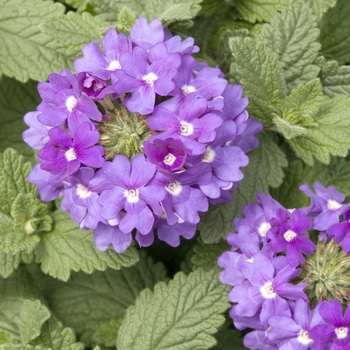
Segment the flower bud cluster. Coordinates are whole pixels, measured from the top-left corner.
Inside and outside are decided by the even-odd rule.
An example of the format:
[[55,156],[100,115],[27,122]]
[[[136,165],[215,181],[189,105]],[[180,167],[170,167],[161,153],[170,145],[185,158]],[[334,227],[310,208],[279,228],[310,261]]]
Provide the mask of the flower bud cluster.
[[98,41],[83,46],[83,57],[75,61],[76,76],[68,70],[50,74],[47,82],[39,83],[38,90],[42,100],[36,111],[27,113],[24,120],[30,128],[23,133],[24,140],[38,151],[39,164],[34,167],[28,180],[36,185],[43,200],[52,200],[62,195],[62,209],[70,213],[72,220],[77,221],[82,229],[93,229],[97,248],[104,251],[112,244],[116,252],[123,252],[131,244],[133,233],[140,246],[147,246],[153,243],[155,228],[159,238],[174,246],[179,245],[181,235],[188,239],[194,236],[199,220],[199,214],[208,210],[208,204],[231,200],[230,192],[244,176],[240,169],[248,164],[246,153],[259,145],[255,135],[263,127],[246,112],[248,100],[242,97],[242,86],[228,84],[219,68],[212,68],[196,61],[192,54],[199,51],[192,38],[182,39],[178,36],[172,36],[156,18],[149,24],[145,18],[139,18],[132,28],[129,37],[111,28],[102,40],[101,50]]
[[[311,206],[288,210],[270,196],[260,192],[257,196],[257,203],[249,204],[243,208],[244,218],[235,219],[234,224],[237,233],[229,233],[227,239],[232,249],[223,253],[218,260],[219,266],[225,269],[220,274],[220,282],[233,286],[228,298],[234,303],[229,313],[237,329],[250,328],[254,330],[245,335],[244,344],[248,349],[278,350],[299,350],[350,349],[350,261],[349,249],[350,229],[349,222],[350,204],[343,204],[345,196],[331,186],[327,188],[316,182],[314,186],[316,193],[312,192],[308,185],[303,185],[299,188],[311,198]],[[311,238],[318,242],[317,247]]]

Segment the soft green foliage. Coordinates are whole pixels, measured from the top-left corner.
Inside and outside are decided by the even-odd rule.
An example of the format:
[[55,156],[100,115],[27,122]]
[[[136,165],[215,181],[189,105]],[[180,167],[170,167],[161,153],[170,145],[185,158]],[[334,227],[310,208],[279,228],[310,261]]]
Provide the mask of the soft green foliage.
[[21,258],[20,254],[13,255],[12,253],[0,253],[0,276],[6,278],[19,266],[21,259]]
[[235,0],[235,5],[245,20],[255,23],[257,21],[261,22],[265,21],[269,22],[273,17],[275,13],[283,8],[284,0],[268,0],[270,1],[262,0]]
[[71,271],[83,271],[86,273],[91,273],[95,270],[104,270],[108,267],[119,269],[124,266],[130,266],[134,264],[138,261],[138,255],[135,249],[131,247],[124,254],[116,254],[111,248],[105,252],[98,251],[94,244],[93,232],[89,230],[82,230],[70,219],[69,214],[60,211],[56,211],[53,215],[53,227],[51,231],[42,235],[41,239],[35,250],[36,262],[41,263],[41,268],[43,272],[66,282],[69,278]]
[[321,32],[320,39],[322,46],[321,53],[328,59],[336,60],[339,64],[350,63],[350,24],[349,20],[350,12],[350,2],[347,0],[337,0],[337,4],[326,13],[321,22]]
[[0,151],[3,152],[8,146],[15,149],[28,159],[33,157],[33,150],[22,141],[22,133],[27,127],[23,120],[23,117],[26,113],[35,109],[39,102],[39,98],[36,87],[37,84],[32,81],[22,84],[13,79],[3,76],[0,80]]
[[130,8],[126,7],[124,7],[120,12],[118,16],[118,20],[117,27],[118,32],[122,32],[126,34],[128,34],[137,18],[136,17],[134,13]]
[[93,41],[100,40],[109,28],[108,24],[97,17],[94,17],[86,12],[80,14],[73,12],[68,12],[67,14],[58,18],[54,22],[50,19],[46,19],[41,26],[41,28],[46,35],[58,46],[66,49],[68,55],[75,57],[81,56],[81,50],[82,46]]
[[72,329],[64,327],[60,322],[51,317],[49,320],[44,323],[42,327],[40,336],[35,339],[32,343],[34,345],[43,346],[52,350],[83,350],[85,346],[81,343],[76,342],[75,334]]
[[28,163],[23,163],[23,157],[15,151],[11,149],[7,149],[4,153],[0,154],[0,212],[10,215],[13,202],[19,193],[28,194],[36,194],[35,187],[27,181],[27,177],[31,169],[31,165]]
[[106,346],[109,347],[113,346],[114,347],[116,346],[117,336],[118,331],[121,325],[123,320],[122,319],[118,319],[116,320],[112,319],[112,320],[106,323],[102,324],[100,328],[97,330],[93,336],[93,340],[98,343]]
[[191,258],[192,266],[193,264],[193,269],[201,268],[206,271],[209,271],[214,268],[218,268],[217,260],[222,253],[230,249],[230,247],[225,241],[221,241],[217,243],[213,244],[206,244],[200,239],[199,242],[193,250],[194,254]]
[[244,94],[248,96],[250,102],[248,108],[251,115],[263,122],[266,127],[272,125],[271,107],[284,97],[285,93],[284,91],[285,87],[282,77],[282,67],[277,54],[268,49],[263,43],[250,38],[241,38],[237,37],[230,40],[230,47],[235,60],[231,68],[233,81],[239,81],[244,87]]
[[309,2],[298,1],[284,9],[281,13],[275,15],[270,23],[263,26],[261,32],[257,38],[263,41],[266,46],[273,52],[277,54],[282,65],[283,76],[289,93],[300,84],[306,83],[310,80],[317,77],[319,70],[317,66],[313,64],[321,45],[317,41],[319,34],[319,30],[317,27],[317,20],[313,13]]
[[84,342],[88,344],[92,342],[94,333],[99,330],[102,325],[116,319],[122,318],[128,306],[132,305],[139,294],[144,288],[152,288],[156,283],[165,279],[166,273],[164,267],[161,263],[154,263],[150,258],[142,258],[139,263],[131,267],[122,269],[118,271],[109,269],[104,272],[95,272],[90,275],[82,273],[73,273],[68,282],[64,283],[59,281],[49,280],[45,294],[48,300],[50,308],[57,317],[65,324],[73,328]]
[[12,344],[2,344],[4,345],[0,345],[0,350],[50,350],[37,346],[26,345]]
[[153,293],[148,289],[142,291],[136,301],[135,305],[128,308],[124,321],[118,333],[117,344],[118,350],[158,350],[165,349],[180,350],[208,349],[216,343],[212,335],[225,322],[222,314],[229,306],[227,299],[227,286],[221,285],[216,271],[205,272],[200,269],[186,276],[182,271],[175,275],[168,285],[163,282],[157,283]]
[[58,71],[67,66],[68,62],[66,56],[58,50],[58,46],[53,43],[39,28],[44,19],[54,22],[57,17],[63,14],[65,8],[60,4],[51,1],[31,0],[0,0],[0,6],[1,10],[0,15],[0,68],[3,73],[20,81],[24,82],[30,79],[41,81],[46,79],[48,74],[53,71]]
[[144,1],[130,0],[112,1],[114,0],[89,0],[90,3],[99,17],[109,23],[115,23],[118,19],[118,14],[123,8],[128,7],[134,12],[137,17],[142,16],[146,16],[150,22],[155,18],[162,20],[165,25],[178,21],[184,21],[192,19],[201,9],[200,4],[202,0],[173,0],[169,1],[155,0]]
[[206,213],[202,214],[201,221],[199,225],[200,234],[204,242],[209,244],[216,243],[226,238],[228,232],[232,231],[232,223],[234,218],[242,215],[241,210],[243,206],[255,200],[255,197],[259,190],[268,192],[270,187],[274,188],[280,186],[283,180],[284,175],[283,168],[288,165],[285,154],[283,152],[272,139],[270,134],[261,134],[259,138],[261,142],[259,148],[254,150],[249,153],[249,157],[250,161],[248,166],[242,169],[245,177],[240,181],[238,189],[232,192],[233,197],[232,201],[212,206],[210,210]]
[[9,332],[5,331],[1,331],[0,329],[0,345],[3,344],[8,343],[12,343],[13,341],[13,340]]
[[20,329],[21,339],[23,343],[27,343],[39,336],[41,329],[43,323],[50,317],[50,313],[46,307],[42,305],[39,300],[31,301],[33,300],[25,300],[22,306],[20,322]]
[[331,98],[337,95],[345,95],[350,96],[350,66],[339,66],[336,61],[328,61],[323,57],[319,57],[317,61],[321,69],[320,74],[320,78],[322,83],[323,89],[323,93]]
[[308,133],[302,136],[296,137],[290,140],[290,144],[298,156],[304,160],[308,164],[312,166],[315,158],[324,163],[328,164],[330,160],[330,155],[339,156],[346,156],[350,147],[350,98],[343,96],[337,96],[332,99],[325,98],[321,104],[318,112],[314,119],[316,125],[308,127]]
[[328,9],[333,7],[336,5],[337,1],[338,0],[305,0],[303,1],[309,2],[314,12],[318,19],[321,19],[324,14]]
[[272,195],[286,207],[289,208],[296,208],[309,205],[309,199],[303,192],[299,190],[299,186],[305,183],[311,185],[316,181],[321,182],[325,187],[334,186],[342,193],[348,196],[350,195],[350,185],[348,180],[350,171],[350,162],[343,159],[333,158],[328,166],[324,164],[316,161],[312,167],[304,164],[302,161],[298,159],[291,162],[290,165],[286,171],[286,175],[283,184],[278,188],[272,190]]

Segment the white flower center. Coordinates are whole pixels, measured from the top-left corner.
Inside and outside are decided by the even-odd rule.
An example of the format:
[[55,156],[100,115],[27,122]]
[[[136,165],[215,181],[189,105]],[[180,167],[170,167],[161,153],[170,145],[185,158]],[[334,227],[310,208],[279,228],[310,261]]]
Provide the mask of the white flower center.
[[91,194],[90,190],[85,186],[81,184],[78,184],[76,190],[76,192],[79,197],[84,199],[89,197]]
[[174,163],[176,159],[176,158],[173,154],[169,153],[164,157],[163,162],[167,165],[172,166]]
[[215,152],[215,151],[208,146],[203,156],[202,157],[202,161],[205,162],[210,163],[214,161],[216,153]]
[[152,72],[151,72],[141,78],[146,82],[147,85],[152,86],[154,85],[154,83],[158,78],[158,76]]
[[271,228],[271,227],[270,223],[266,222],[262,222],[264,223],[261,223],[258,229],[258,233],[261,237],[265,237],[267,233]]
[[193,125],[184,121],[183,120],[180,124],[180,133],[185,136],[188,136],[192,134],[193,132]]
[[185,96],[188,95],[188,94],[196,91],[196,88],[194,86],[188,85],[187,86],[186,84],[182,86],[182,89],[183,93]]
[[182,188],[181,184],[177,181],[175,179],[175,181],[168,184],[165,189],[170,193],[175,196],[181,193],[182,189]]
[[125,197],[126,197],[128,202],[131,203],[135,203],[139,201],[139,194],[137,189],[129,189],[124,192]]
[[276,295],[275,290],[272,284],[272,282],[266,282],[260,289],[260,291],[264,298],[269,299],[275,298]]
[[308,331],[306,330],[301,330],[298,335],[297,340],[297,341],[303,345],[307,345],[313,341],[314,340],[310,339],[308,335]]
[[348,328],[346,327],[338,327],[340,328],[335,328],[335,332],[338,339],[343,339],[347,337],[348,332]]
[[119,61],[118,60],[114,60],[110,62],[107,68],[107,70],[111,71],[115,71],[116,70],[121,69],[121,66]]
[[255,261],[254,257],[250,257],[252,258],[247,259],[246,262],[250,263],[254,263]]
[[294,231],[290,230],[288,230],[283,234],[285,235],[283,235],[286,241],[289,242],[293,240],[294,240],[297,235]]
[[327,205],[328,209],[334,211],[335,211],[342,207],[343,206],[336,201],[334,200],[328,200]]
[[69,112],[72,112],[76,106],[77,104],[77,99],[73,96],[71,96],[67,98],[66,102],[66,106]]
[[65,153],[65,157],[67,160],[69,162],[77,159],[77,155],[74,149],[72,148],[68,149]]

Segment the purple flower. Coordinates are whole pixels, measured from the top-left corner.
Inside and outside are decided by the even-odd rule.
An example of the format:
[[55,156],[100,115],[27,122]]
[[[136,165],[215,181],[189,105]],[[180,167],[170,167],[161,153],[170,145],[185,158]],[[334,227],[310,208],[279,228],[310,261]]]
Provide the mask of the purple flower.
[[24,131],[22,135],[24,141],[31,147],[35,149],[41,149],[49,139],[48,134],[50,127],[48,127],[39,122],[37,118],[40,114],[39,110],[34,112],[28,112],[24,117],[24,121],[30,128]]
[[49,83],[43,82],[39,83],[38,88],[39,93],[43,101],[39,105],[37,108],[41,113],[38,117],[39,122],[45,125],[54,127],[62,125],[67,119],[69,129],[74,133],[79,126],[85,122],[90,120],[101,121],[102,116],[94,102],[84,93],[80,91],[78,82],[75,76],[68,70],[63,70],[59,73],[61,74],[53,73],[49,75]]
[[117,155],[112,162],[106,162],[101,170],[105,175],[114,185],[112,189],[103,191],[99,199],[99,203],[103,206],[101,216],[108,220],[115,219],[121,210],[125,210],[126,213],[119,223],[119,228],[122,232],[127,233],[131,232],[136,227],[142,234],[146,234],[150,232],[154,223],[154,213],[161,213],[160,203],[165,196],[165,192],[163,188],[156,186],[149,185],[150,180],[152,179],[156,171],[155,165],[146,161],[143,155],[138,155],[134,157],[131,165],[128,158],[122,155]]
[[[316,248],[315,244],[308,238],[304,236],[313,225],[311,218],[304,215],[304,210],[297,210],[293,211],[291,220],[287,221],[286,212],[281,210],[276,215],[284,217],[280,221],[284,223],[278,227],[276,234],[275,234],[270,231],[269,237],[271,241],[269,243],[271,250],[277,253],[286,250],[286,255],[289,265],[296,267],[300,263],[304,263],[306,258],[301,254],[311,255]],[[274,221],[272,220],[272,226]]]
[[342,247],[346,252],[350,252],[350,212],[349,210],[344,213],[344,220],[343,222],[334,224],[328,228],[328,234],[333,237],[334,237],[334,241],[337,243],[342,243]]
[[319,308],[319,312],[326,324],[316,325],[309,332],[310,338],[314,340],[314,345],[315,350],[322,350],[331,344],[330,349],[344,350],[348,350],[350,345],[349,343],[350,337],[349,331],[350,321],[350,307],[347,307],[343,318],[342,304],[337,300],[332,300],[329,302],[322,302]]
[[143,115],[151,113],[154,108],[156,94],[161,96],[165,96],[173,89],[174,85],[172,79],[176,73],[181,61],[179,54],[175,53],[169,54],[164,43],[160,43],[153,47],[148,52],[141,47],[134,47],[132,54],[127,53],[123,53],[120,58],[120,62],[123,69],[116,71],[117,80],[114,82],[113,87],[118,94],[122,94],[128,92],[132,93],[131,97],[125,97],[124,102],[125,106],[132,112],[137,112]]
[[130,32],[130,37],[132,42],[137,45],[142,47],[147,50],[159,43],[163,42],[164,38],[164,30],[161,21],[158,19],[154,19],[149,25],[145,17],[140,17],[135,23],[132,28]]
[[88,122],[86,122],[77,129],[72,140],[67,132],[59,128],[53,128],[49,130],[50,141],[47,142],[44,147],[39,153],[39,158],[44,161],[41,165],[41,169],[51,172],[52,174],[61,175],[62,177],[66,177],[76,172],[79,168],[81,164],[88,166],[99,168],[104,164],[104,150],[102,146],[95,146],[99,139],[99,133],[96,129],[92,129],[92,125]]

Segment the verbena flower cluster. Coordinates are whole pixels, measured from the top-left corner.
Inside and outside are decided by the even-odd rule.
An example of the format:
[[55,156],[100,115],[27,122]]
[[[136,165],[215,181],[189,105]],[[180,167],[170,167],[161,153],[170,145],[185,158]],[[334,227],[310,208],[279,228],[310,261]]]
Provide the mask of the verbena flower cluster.
[[[228,298],[234,303],[229,313],[237,329],[250,328],[254,330],[245,335],[244,344],[248,349],[271,350],[304,350],[308,349],[321,350],[350,349],[350,310],[349,306],[350,282],[350,204],[342,204],[346,197],[333,187],[326,188],[319,183],[315,183],[316,194],[306,184],[299,187],[311,200],[311,206],[288,210],[270,196],[260,192],[257,196],[257,203],[249,204],[243,208],[244,218],[238,218],[233,221],[237,233],[229,233],[227,240],[232,247],[231,251],[224,252],[218,260],[218,265],[224,269],[219,276],[222,283],[233,286]],[[312,240],[318,242],[317,247]]]
[[61,206],[84,229],[93,229],[97,248],[104,251],[112,244],[116,252],[123,252],[131,244],[133,232],[140,246],[149,246],[153,242],[155,228],[160,239],[175,247],[182,236],[188,239],[194,236],[199,219],[199,214],[208,210],[208,204],[231,200],[230,192],[244,176],[240,169],[248,164],[246,153],[259,145],[255,135],[263,127],[246,112],[248,98],[242,98],[242,86],[228,84],[219,68],[212,68],[195,60],[192,54],[199,51],[192,38],[182,39],[169,33],[156,18],[149,24],[145,18],[136,20],[129,37],[111,28],[102,40],[102,51],[97,41],[83,46],[83,57],[75,61],[76,76],[68,69],[49,75],[48,82],[39,83],[38,90],[42,100],[36,111],[25,114],[25,122],[30,128],[23,133],[24,140],[38,151],[39,164],[34,167],[28,180],[37,186],[42,199],[48,201],[63,196]]

